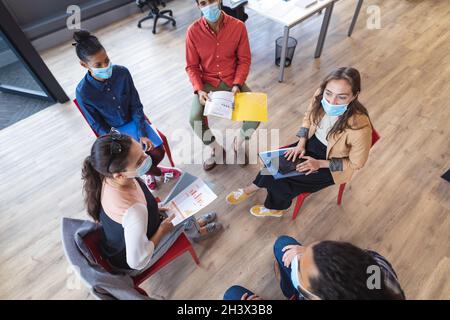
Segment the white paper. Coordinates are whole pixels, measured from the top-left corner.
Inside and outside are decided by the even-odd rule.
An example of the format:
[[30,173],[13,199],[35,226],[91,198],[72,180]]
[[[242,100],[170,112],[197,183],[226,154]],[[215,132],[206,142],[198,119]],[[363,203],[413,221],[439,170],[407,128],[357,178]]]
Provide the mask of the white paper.
[[169,210],[166,212],[168,216],[175,214],[175,218],[172,220],[172,224],[175,226],[187,219],[204,208],[217,198],[217,196],[201,179],[197,178],[197,179],[165,205]]
[[226,91],[217,91],[215,92],[210,92],[208,95],[211,100],[206,102],[204,110],[204,116],[214,116],[227,119],[232,119],[232,114],[234,107],[234,97],[233,93]]

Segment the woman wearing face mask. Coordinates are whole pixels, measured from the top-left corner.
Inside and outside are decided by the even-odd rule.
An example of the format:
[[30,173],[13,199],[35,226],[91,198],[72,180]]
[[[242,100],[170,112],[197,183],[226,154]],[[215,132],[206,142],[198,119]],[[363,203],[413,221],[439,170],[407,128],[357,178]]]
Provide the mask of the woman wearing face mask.
[[372,139],[372,127],[367,110],[358,100],[358,96],[361,90],[361,81],[359,71],[350,67],[342,67],[330,73],[324,80],[315,94],[305,114],[302,126],[297,134],[299,140],[291,151],[286,152],[285,156],[288,160],[295,161],[299,158],[306,160],[298,164],[296,170],[304,174],[297,176],[275,180],[272,175],[259,174],[251,185],[233,192],[227,196],[227,202],[235,205],[241,203],[261,188],[266,188],[268,194],[264,205],[257,205],[251,208],[250,213],[259,217],[269,216],[274,217],[281,217],[290,206],[293,199],[303,192],[313,193],[334,184],[339,184],[349,182],[355,170],[362,168],[367,161]]
[[132,273],[138,273],[148,268],[155,262],[170,248],[181,232],[185,231],[190,238],[196,241],[202,240],[214,234],[221,228],[221,224],[214,221],[216,217],[216,213],[210,213],[203,216],[197,221],[193,218],[187,220],[186,224],[180,224],[174,227],[171,222],[174,216],[164,218],[162,214],[167,209],[159,208],[155,199],[139,177],[153,165],[150,157],[142,151],[141,145],[133,139],[116,131],[98,138],[92,146],[91,155],[85,159],[82,172],[84,197],[88,213],[95,221],[101,223],[103,234],[101,244],[101,250],[112,266],[118,269],[128,270]]
[[100,135],[107,134],[113,126],[121,132],[129,135],[142,144],[145,151],[152,157],[153,165],[145,177],[149,188],[153,190],[157,187],[154,175],[158,177],[170,172],[174,177],[178,177],[182,172],[178,169],[158,166],[165,154],[161,141],[156,140],[159,144],[155,146],[149,138],[155,138],[155,133],[147,122],[143,111],[143,107],[129,71],[125,67],[112,64],[104,48],[96,37],[92,35],[87,31],[81,30],[74,33],[75,45],[76,52],[82,66],[88,70],[85,76],[78,85],[76,91],[77,100],[92,128]]

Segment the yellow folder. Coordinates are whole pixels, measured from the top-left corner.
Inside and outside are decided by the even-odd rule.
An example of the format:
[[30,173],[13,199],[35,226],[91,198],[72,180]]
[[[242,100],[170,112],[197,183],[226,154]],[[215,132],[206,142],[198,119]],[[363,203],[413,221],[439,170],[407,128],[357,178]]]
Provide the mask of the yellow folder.
[[237,121],[255,121],[266,122],[268,121],[267,98],[267,94],[263,93],[254,92],[236,93],[234,104],[234,109],[232,115],[232,120]]

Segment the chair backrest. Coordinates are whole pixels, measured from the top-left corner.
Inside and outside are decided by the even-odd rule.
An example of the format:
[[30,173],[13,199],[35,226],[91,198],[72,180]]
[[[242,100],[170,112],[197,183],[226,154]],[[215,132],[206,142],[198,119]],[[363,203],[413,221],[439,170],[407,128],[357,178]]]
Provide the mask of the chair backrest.
[[372,129],[372,147],[380,138],[380,136],[377,131],[373,128]]
[[111,273],[112,269],[108,261],[103,256],[100,250],[101,235],[101,231],[102,230],[98,229],[97,230],[86,235],[83,239],[84,242],[89,249],[92,255],[96,262],[106,270]]
[[[79,104],[77,100],[77,99],[72,100],[77,107],[79,111],[82,115],[86,122],[89,126],[93,132],[96,136],[97,137],[99,137],[99,135],[92,127],[87,120],[86,116]],[[164,140],[165,136],[163,133],[156,128],[157,131],[161,138]],[[150,120],[146,115],[145,117],[146,121],[150,124],[152,124]]]
[[89,123],[87,119],[85,114],[84,113],[77,100],[78,99],[74,99],[73,101],[74,103],[77,107],[79,111],[82,115],[86,122],[89,126],[93,132],[96,136],[97,138],[99,135],[92,127]]

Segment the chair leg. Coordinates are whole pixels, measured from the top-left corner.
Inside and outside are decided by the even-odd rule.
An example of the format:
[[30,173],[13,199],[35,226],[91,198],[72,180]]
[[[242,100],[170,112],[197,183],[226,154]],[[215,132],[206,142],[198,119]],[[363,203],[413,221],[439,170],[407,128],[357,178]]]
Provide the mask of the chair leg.
[[164,15],[162,11],[160,15],[159,18],[163,18],[168,20],[168,21],[172,22],[172,26],[176,26],[176,22],[175,19],[172,18],[172,14],[171,10],[167,10],[171,12],[168,13],[171,15],[171,16]]
[[200,261],[192,245],[191,245],[189,249],[188,249],[193,259],[197,265],[200,265]]
[[135,289],[141,294],[148,297],[148,295],[146,291],[141,288],[137,286],[135,286]]
[[176,167],[175,166],[172,156],[169,144],[166,136],[158,130],[157,131],[158,133],[161,138],[161,139],[163,143],[163,147],[167,156],[172,167]]
[[173,11],[171,10],[163,10],[159,12],[161,13],[159,14],[163,15],[168,14],[172,17],[173,17]]
[[346,184],[344,183],[340,185],[339,190],[337,202],[338,205],[341,205],[342,201],[342,197],[345,189]]
[[143,22],[150,19],[154,18],[153,14],[150,12],[147,17],[143,18],[138,21],[138,28],[142,28],[141,27],[142,22]]
[[175,166],[171,153],[171,152],[167,139],[165,139],[164,143],[163,141],[164,148],[166,152],[167,156],[172,167],[176,167]]
[[301,193],[297,198],[294,210],[293,209],[293,213],[292,220],[295,220],[304,201],[310,194],[311,193]]
[[159,18],[159,15],[157,15],[154,17],[154,21],[152,33],[155,34],[156,34],[156,30],[157,22]]

